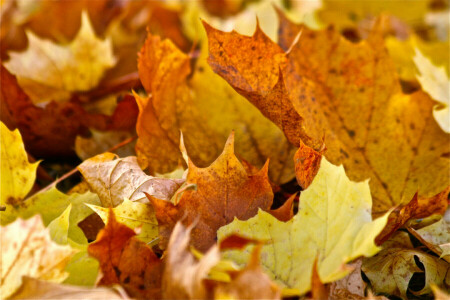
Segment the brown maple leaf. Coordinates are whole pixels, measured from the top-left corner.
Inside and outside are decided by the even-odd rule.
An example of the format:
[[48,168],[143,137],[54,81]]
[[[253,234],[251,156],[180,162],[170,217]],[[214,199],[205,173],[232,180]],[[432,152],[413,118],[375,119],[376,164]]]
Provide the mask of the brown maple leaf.
[[216,232],[220,227],[232,222],[234,218],[245,220],[255,215],[259,209],[268,210],[273,202],[273,195],[268,176],[268,162],[257,174],[249,175],[234,154],[234,133],[232,133],[226,143],[222,154],[208,168],[199,168],[189,161],[189,171],[186,180],[187,184],[195,184],[198,189],[185,191],[177,204],[148,196],[154,208],[159,225],[161,242],[160,247],[165,248],[170,234],[176,222],[180,220],[188,224],[196,223],[193,230],[191,244],[202,251],[206,251],[214,244],[216,237]]
[[145,243],[136,238],[136,233],[131,229],[117,221],[111,208],[105,228],[98,234],[97,240],[88,246],[88,253],[100,261],[100,269],[103,275],[99,283],[101,285],[110,286],[116,284],[123,286],[132,297],[140,298],[153,299],[160,298],[161,289],[162,262],[153,252],[151,248]]
[[252,37],[244,36],[234,32],[228,33],[217,30],[204,23],[208,35],[210,56],[209,61],[212,68],[283,130],[289,141],[298,147],[301,140],[317,152],[325,141],[327,151],[323,154],[334,164],[343,164],[350,179],[354,181],[361,181],[370,178],[370,186],[374,201],[374,213],[380,213],[411,198],[419,190],[419,196],[429,197],[441,191],[449,184],[450,165],[448,158],[448,147],[450,136],[441,130],[432,115],[433,100],[421,90],[409,95],[403,94],[394,65],[385,48],[383,38],[378,32],[382,22],[376,24],[369,39],[356,43],[348,41],[332,28],[316,31],[291,22],[280,13],[279,45],[273,42],[258,28]]

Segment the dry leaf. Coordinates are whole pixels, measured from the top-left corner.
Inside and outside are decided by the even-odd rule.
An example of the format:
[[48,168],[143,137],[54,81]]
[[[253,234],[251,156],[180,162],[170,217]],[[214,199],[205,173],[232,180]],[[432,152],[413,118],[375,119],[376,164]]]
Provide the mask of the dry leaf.
[[202,252],[208,250],[215,242],[217,229],[233,221],[234,218],[245,220],[255,215],[260,207],[267,211],[272,204],[273,194],[267,175],[268,167],[267,163],[257,174],[249,175],[234,154],[234,135],[232,132],[221,155],[208,168],[199,168],[189,159],[189,167],[186,181],[187,185],[196,185],[196,190],[188,190],[183,193],[177,204],[151,197],[149,198],[155,210],[155,214],[159,224],[159,229],[162,248],[166,248],[168,238],[177,221],[181,219],[182,223],[195,224],[193,230],[191,244]]

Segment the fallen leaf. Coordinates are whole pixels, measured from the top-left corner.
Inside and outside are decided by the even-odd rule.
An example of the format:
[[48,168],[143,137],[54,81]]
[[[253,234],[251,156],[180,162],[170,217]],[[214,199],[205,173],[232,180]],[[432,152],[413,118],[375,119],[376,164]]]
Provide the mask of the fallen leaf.
[[345,277],[339,280],[332,283],[330,287],[330,291],[329,298],[334,299],[364,299],[365,295],[365,289],[367,284],[364,281],[361,274],[362,259],[359,259],[347,265],[353,269],[353,271]]
[[1,242],[2,246],[1,261],[1,279],[2,297],[6,298],[12,295],[22,284],[22,276],[28,276],[39,279],[56,282],[61,282],[67,277],[67,273],[63,270],[65,266],[74,252],[69,246],[61,246],[56,244],[51,241],[48,231],[44,227],[40,216],[36,216],[28,220],[19,219],[7,226],[2,227]]
[[448,196],[450,192],[450,186],[435,196],[428,198],[420,197],[416,194],[410,202],[404,206],[396,209],[390,213],[387,224],[381,233],[377,236],[376,241],[379,246],[400,228],[408,222],[409,220],[414,219],[426,218],[435,214],[439,214],[443,215],[446,211],[448,206]]
[[1,200],[0,205],[5,206],[7,211],[2,212],[2,216],[9,213],[22,203],[25,197],[29,192],[34,184],[36,176],[36,172],[39,162],[29,163],[27,153],[25,150],[21,135],[19,130],[10,131],[3,122],[0,122],[1,153]]
[[151,98],[145,98],[135,95],[141,111],[136,128],[139,138],[135,149],[141,164],[149,167],[152,172],[162,173],[171,171],[183,162],[179,149],[180,131],[183,132],[185,145],[189,152],[191,160],[198,166],[204,167],[210,164],[220,153],[224,142],[232,130],[236,130],[236,151],[246,160],[259,167],[263,166],[267,158],[271,158],[271,166],[269,170],[272,180],[279,184],[289,181],[293,176],[293,166],[290,160],[294,151],[284,137],[281,131],[228,85],[225,81],[213,72],[207,62],[207,44],[203,43],[200,49],[200,56],[197,60],[194,68],[190,67],[191,58],[179,50],[168,40],[162,40],[158,37],[149,35],[140,53],[138,65],[140,78],[147,92],[151,94]]
[[[269,214],[259,210],[258,215],[246,221],[235,220],[230,224],[221,228],[218,232],[219,241],[230,234],[235,233],[254,239],[267,240],[267,244],[262,247],[263,268],[279,286],[295,289],[297,294],[303,294],[310,290],[312,271],[314,261],[318,255],[318,270],[321,282],[326,283],[334,281],[346,276],[351,270],[344,264],[360,256],[372,256],[380,250],[375,244],[374,239],[384,226],[387,220],[387,216],[371,221],[371,199],[368,181],[358,183],[352,182],[346,177],[343,167],[337,167],[329,163],[326,159],[322,159],[319,171],[309,188],[302,192],[300,198],[300,207],[298,213],[288,222],[281,222]],[[242,265],[248,258],[248,252],[225,251],[224,257],[231,259]]]
[[[137,106],[133,97],[125,97],[123,101],[119,102],[112,116],[108,116],[96,113],[88,113],[78,102],[69,102],[61,103],[51,102],[43,108],[34,105],[18,84],[16,79],[2,64],[1,69],[1,78],[2,84],[0,84],[2,113],[2,121],[9,120],[11,128],[17,127],[21,133],[27,149],[31,154],[37,157],[69,157],[74,154],[74,143],[76,136],[84,134],[91,128],[98,130],[129,130],[133,128],[137,113]],[[52,144],[52,148],[47,146]]]
[[124,297],[112,289],[102,288],[88,288],[71,286],[33,279],[25,276],[22,280],[22,284],[18,290],[8,299],[46,299],[50,300],[57,299],[109,299],[116,300],[129,298]]
[[185,180],[179,179],[173,179],[159,178],[146,175],[139,166],[135,157],[120,158],[116,155],[111,153],[104,153],[84,161],[78,168],[89,185],[91,190],[99,195],[103,207],[114,207],[122,203],[123,199],[127,198],[132,201],[142,202],[145,198],[144,192],[161,199],[169,200]]
[[[151,205],[131,201],[125,198],[123,202],[116,207],[112,209],[116,217],[117,221],[130,228],[135,229],[139,228],[140,232],[137,236],[138,238],[147,243],[151,242],[158,237],[158,223]],[[93,205],[87,205],[100,216],[105,223],[107,223],[109,208]]]
[[310,185],[317,173],[319,169],[323,151],[318,152],[311,148],[307,146],[302,142],[300,140],[300,146],[295,154],[294,159],[296,176],[298,184],[303,188],[301,189],[306,189]]
[[186,227],[178,222],[174,228],[168,244],[164,272],[162,282],[162,299],[210,299],[209,291],[203,281],[207,276],[211,268],[218,263],[220,259],[220,255],[218,247],[214,245],[198,262],[189,249],[190,237],[193,226]]
[[99,234],[95,242],[91,243],[88,247],[88,253],[99,261],[101,270],[103,275],[98,283],[101,285],[110,286],[115,284],[119,284],[133,297],[151,299],[160,298],[161,266],[161,262],[148,245],[135,237],[136,233],[131,229],[117,221],[111,208],[110,210],[107,223],[105,227]]
[[31,98],[34,104],[52,100],[57,101],[67,101],[70,97],[70,93],[76,91],[85,91],[94,87],[98,84],[106,69],[111,68],[115,63],[111,42],[107,39],[103,40],[98,39],[93,30],[87,14],[82,14],[82,25],[76,37],[68,45],[59,45],[47,40],[41,39],[31,32],[27,31],[28,45],[26,52],[9,52],[10,58],[4,65],[10,72],[17,76],[19,84]]
[[281,299],[281,291],[277,285],[272,282],[268,275],[264,273],[260,265],[260,255],[261,245],[254,248],[249,261],[245,268],[237,272],[232,277],[231,281],[227,283],[222,283],[217,286],[214,291],[214,298],[217,299]]
[[440,289],[435,285],[433,285],[435,284],[431,285],[431,289],[432,289],[435,300],[446,300],[450,299],[450,295],[446,292]]
[[197,186],[197,190],[188,190],[184,192],[177,204],[151,197],[149,198],[155,210],[155,214],[159,224],[160,246],[165,250],[168,238],[178,220],[188,224],[195,224],[192,235],[191,244],[201,251],[206,251],[214,244],[216,237],[216,232],[220,227],[229,223],[235,218],[245,220],[255,215],[260,207],[267,211],[272,204],[273,194],[267,175],[268,167],[267,163],[257,174],[249,175],[234,154],[234,133],[232,133],[226,143],[222,153],[208,168],[198,168],[190,159],[186,183],[189,185],[193,184]]
[[417,49],[416,50],[414,61],[416,66],[419,71],[417,78],[421,85],[424,91],[428,93],[436,101],[440,103],[433,107],[433,116],[444,132],[450,133],[450,96],[448,92],[450,89],[450,79],[444,67],[437,67]]
[[218,73],[284,131],[290,142],[298,147],[300,140],[317,151],[321,148],[324,140],[327,148],[324,156],[334,164],[343,164],[350,179],[356,181],[370,179],[371,192],[374,199],[374,214],[380,214],[410,198],[419,190],[419,196],[429,197],[439,192],[448,185],[450,164],[447,158],[449,135],[444,133],[431,116],[433,102],[422,90],[407,96],[402,93],[394,66],[385,49],[382,38],[375,27],[369,39],[356,43],[348,41],[332,28],[320,31],[311,30],[304,26],[291,23],[280,13],[279,46],[273,42],[258,28],[252,37],[242,36],[235,32],[224,33],[205,24],[209,42],[209,65]]
[[410,291],[416,295],[422,295],[431,293],[430,283],[442,286],[444,283],[446,275],[450,266],[447,262],[434,256],[413,248],[407,233],[403,232],[398,232],[392,239],[384,244],[384,248],[380,253],[373,257],[363,259],[362,270],[369,280],[375,293],[383,293],[400,297],[407,300],[407,293],[410,281],[415,273],[425,273],[423,288],[417,291]]
[[431,250],[435,250],[440,257],[446,260],[450,263],[450,257],[445,257],[450,255],[448,243],[450,243],[450,223],[443,218],[435,223],[431,225],[421,228],[415,231],[420,235],[420,237],[428,244],[424,244]]

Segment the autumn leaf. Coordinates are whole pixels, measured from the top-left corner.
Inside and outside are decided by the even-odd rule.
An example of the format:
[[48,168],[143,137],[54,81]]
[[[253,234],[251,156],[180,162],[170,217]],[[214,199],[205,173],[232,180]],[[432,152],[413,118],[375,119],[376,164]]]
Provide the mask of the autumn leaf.
[[450,79],[444,67],[437,67],[418,50],[416,48],[416,53],[414,57],[414,61],[420,73],[417,77],[424,91],[428,93],[433,99],[439,102],[439,105],[433,107],[433,115],[436,120],[442,129],[443,130],[448,133],[450,132],[450,97],[448,92],[450,89]]
[[356,181],[368,179],[374,201],[374,213],[381,213],[396,205],[410,200],[418,190],[419,196],[430,197],[441,191],[448,185],[450,164],[447,157],[449,136],[442,131],[431,116],[434,102],[422,91],[407,95],[402,93],[394,66],[385,49],[382,37],[376,32],[381,24],[377,23],[369,39],[354,44],[344,38],[334,29],[316,31],[291,23],[280,13],[279,46],[273,42],[258,28],[251,38],[234,33],[221,32],[205,24],[209,42],[209,63],[213,69],[281,128],[291,143],[299,147],[300,140],[317,151],[325,140],[327,150],[323,155],[334,164],[343,164],[350,179]]
[[[28,156],[25,150],[21,135],[18,130],[10,131],[2,121],[0,124],[1,149],[1,205],[6,207],[6,213],[10,213],[20,204],[31,189],[35,181],[36,175],[36,170],[38,166],[39,162],[29,163]],[[2,225],[4,223],[2,217]]]
[[61,282],[67,277],[67,273],[63,270],[65,266],[74,252],[69,246],[60,246],[52,242],[49,235],[48,230],[44,228],[40,216],[36,216],[28,220],[17,219],[14,223],[2,228],[1,241],[2,245],[1,262],[1,279],[2,297],[6,298],[14,293],[22,285],[22,276],[28,276],[39,279],[56,282]]
[[138,63],[140,77],[146,91],[151,94],[151,99],[135,95],[140,108],[140,114],[136,127],[139,138],[135,147],[140,163],[149,167],[152,172],[164,173],[171,171],[183,162],[179,151],[180,131],[183,132],[185,145],[193,162],[202,167],[209,165],[221,152],[223,144],[232,130],[236,130],[236,151],[246,160],[259,167],[263,166],[267,158],[271,158],[270,176],[276,183],[283,183],[292,179],[293,169],[291,158],[294,150],[287,142],[280,130],[230,87],[226,82],[213,72],[206,61],[207,55],[206,42],[201,45],[199,57],[194,68],[190,66],[191,58],[182,52],[169,40],[162,40],[156,36],[148,35],[146,42],[140,52]]
[[101,270],[103,275],[99,283],[100,285],[111,286],[115,284],[119,284],[124,287],[131,296],[141,298],[160,298],[161,262],[148,245],[136,238],[136,234],[133,230],[117,221],[111,208],[105,228],[99,234],[95,242],[91,243],[88,247],[88,253],[99,261]]
[[186,183],[196,185],[196,190],[186,190],[176,204],[167,201],[149,197],[154,208],[156,217],[159,225],[160,247],[166,248],[168,238],[178,220],[188,224],[195,224],[192,234],[191,245],[202,251],[208,250],[215,242],[217,229],[229,223],[235,218],[245,220],[255,215],[260,207],[267,211],[272,204],[273,194],[267,175],[268,167],[267,163],[257,174],[249,175],[234,154],[234,133],[232,133],[226,143],[222,153],[208,168],[198,168],[190,159]]
[[[123,202],[116,207],[112,209],[118,222],[133,229],[139,229],[140,233],[136,236],[146,243],[150,243],[158,237],[158,223],[151,205],[131,201],[125,198]],[[100,216],[105,223],[107,222],[109,209],[100,206],[92,205],[87,205]]]
[[177,223],[174,228],[168,244],[167,254],[162,282],[162,295],[163,299],[210,299],[209,292],[203,281],[207,276],[210,269],[218,263],[220,259],[220,255],[218,247],[214,246],[198,261],[189,250],[190,237],[193,226],[185,227],[181,223]]
[[8,299],[29,299],[33,298],[46,299],[86,299],[111,299],[115,300],[124,299],[128,299],[118,294],[115,290],[104,288],[91,288],[77,287],[38,280],[28,277],[23,277],[22,284],[16,293],[15,293]]
[[450,263],[450,222],[447,222],[444,217],[437,222],[428,226],[421,228],[417,230],[418,235],[421,237],[421,241],[432,251],[448,262]]
[[[283,287],[295,289],[299,295],[306,293],[311,287],[312,267],[318,254],[318,271],[322,282],[326,283],[338,280],[348,274],[350,270],[344,264],[360,256],[372,256],[380,250],[375,244],[374,239],[386,224],[387,216],[371,221],[371,199],[369,187],[367,182],[354,183],[346,177],[343,166],[337,167],[329,163],[326,159],[322,159],[319,171],[312,183],[301,195],[299,211],[292,220],[285,223],[260,210],[256,216],[246,221],[235,220],[230,224],[219,229],[218,234],[219,240],[233,233],[237,233],[246,237],[269,241],[262,249],[263,268],[275,281]],[[248,252],[231,251],[224,256],[240,263],[247,260]]]
[[71,92],[88,90],[96,86],[107,69],[115,65],[115,61],[110,40],[103,41],[97,38],[86,13],[82,17],[82,25],[76,37],[68,45],[57,45],[50,41],[41,39],[31,32],[26,32],[29,44],[27,50],[22,53],[13,52],[9,54],[11,58],[5,65],[8,70],[18,77],[19,84],[31,98],[34,103],[46,102],[51,100],[60,101],[68,100]]
[[173,194],[180,186],[184,181],[180,179],[168,179],[149,176],[144,173],[139,166],[135,157],[120,158],[116,155],[112,153],[104,153],[84,161],[78,168],[89,185],[91,190],[99,195],[101,202],[104,207],[114,207],[120,204],[126,198],[132,201],[147,201],[143,192],[162,199],[169,200]]
[[414,273],[425,273],[424,285],[422,289],[411,292],[416,295],[423,295],[431,292],[430,284],[433,283],[440,286],[444,284],[447,272],[449,268],[449,264],[443,260],[414,248],[406,232],[398,232],[391,240],[386,242],[382,251],[372,258],[367,258],[363,260],[362,270],[369,280],[373,288],[376,293],[384,293],[397,296],[407,300],[407,292],[409,289],[409,285]]

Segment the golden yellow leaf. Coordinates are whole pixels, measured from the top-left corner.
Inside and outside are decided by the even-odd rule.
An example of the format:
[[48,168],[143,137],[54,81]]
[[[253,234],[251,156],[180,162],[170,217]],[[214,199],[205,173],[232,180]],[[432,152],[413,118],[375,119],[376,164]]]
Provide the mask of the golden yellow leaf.
[[[237,233],[246,237],[267,241],[262,250],[262,262],[264,270],[281,286],[297,290],[297,294],[305,294],[311,287],[311,278],[314,261],[318,255],[318,269],[321,281],[327,283],[340,279],[349,273],[350,269],[345,267],[345,263],[350,261],[360,256],[372,256],[380,250],[375,244],[375,238],[387,222],[387,215],[372,221],[371,214],[372,201],[367,181],[358,183],[352,182],[347,178],[342,166],[336,167],[323,158],[319,171],[312,183],[300,196],[300,207],[297,215],[286,223],[279,221],[269,214],[260,210],[256,216],[246,221],[235,220],[230,224],[219,229],[218,234],[219,240],[233,233]],[[248,248],[246,252],[232,251],[227,252],[223,257],[232,259],[241,264],[247,261],[249,255]]]
[[76,37],[68,45],[58,45],[48,40],[42,39],[28,30],[27,34],[29,45],[25,52],[9,52],[10,60],[5,63],[6,68],[17,77],[19,84],[30,97],[34,103],[46,102],[51,100],[58,101],[66,101],[70,96],[70,92],[89,90],[97,85],[107,69],[113,67],[116,61],[113,54],[112,44],[109,39],[102,40],[97,37],[88,18],[87,13],[82,13],[82,26]]
[[139,64],[139,73],[146,91],[151,94],[151,98],[146,98],[135,95],[140,108],[140,113],[136,127],[139,138],[136,146],[136,150],[140,164],[148,166],[151,171],[161,173],[170,171],[183,162],[179,149],[180,131],[183,132],[185,145],[193,162],[200,167],[208,166],[221,152],[223,144],[232,130],[236,131],[236,152],[253,165],[261,167],[269,157],[271,161],[269,171],[271,179],[278,183],[284,183],[295,177],[291,158],[295,150],[287,141],[279,129],[241,96],[225,81],[212,71],[211,67],[207,64],[207,48],[206,41],[201,46],[200,55],[193,70],[190,65],[190,57],[177,49],[171,41],[149,35],[140,53]]
[[2,247],[1,256],[1,282],[2,298],[6,298],[12,294],[19,288],[22,283],[22,276],[28,276],[39,279],[56,282],[61,282],[68,276],[64,269],[70,258],[75,252],[68,246],[61,246],[56,244],[51,241],[48,230],[44,228],[40,215],[27,220],[19,219],[6,227],[2,227],[1,242]]
[[6,211],[1,214],[5,214],[11,213],[14,209],[14,207],[19,205],[31,189],[34,183],[36,176],[36,172],[39,162],[29,163],[27,154],[25,150],[21,135],[18,129],[10,131],[3,122],[0,122],[1,158],[1,194],[0,205],[6,206]]

